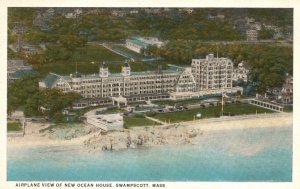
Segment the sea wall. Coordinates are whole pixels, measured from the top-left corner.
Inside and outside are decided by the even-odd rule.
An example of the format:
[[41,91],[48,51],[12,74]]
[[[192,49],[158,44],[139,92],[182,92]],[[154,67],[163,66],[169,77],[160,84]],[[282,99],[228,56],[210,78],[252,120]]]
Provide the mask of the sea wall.
[[143,146],[147,147],[168,144],[197,144],[197,138],[204,134],[211,132],[215,132],[227,130],[240,129],[262,128],[267,127],[285,127],[292,126],[292,114],[281,113],[283,114],[271,114],[255,116],[245,116],[211,119],[189,122],[185,122],[163,126],[135,127],[127,130],[101,131],[99,133],[84,141],[85,148],[92,150],[116,150],[128,148],[135,148]]

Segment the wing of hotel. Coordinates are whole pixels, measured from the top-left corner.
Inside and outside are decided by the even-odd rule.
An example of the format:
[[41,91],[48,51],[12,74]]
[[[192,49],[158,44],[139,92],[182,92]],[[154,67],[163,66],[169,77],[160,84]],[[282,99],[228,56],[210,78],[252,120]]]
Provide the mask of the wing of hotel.
[[171,65],[165,70],[138,72],[132,72],[129,63],[125,62],[120,73],[110,73],[106,63],[102,63],[98,74],[84,75],[77,72],[66,76],[51,73],[41,81],[39,83],[40,88],[58,88],[65,92],[77,92],[83,96],[84,100],[77,104],[78,107],[84,107],[93,104],[99,105],[112,103],[112,97],[117,97],[121,96],[125,97],[127,101],[142,101],[147,100],[170,99],[175,100],[182,99],[197,98],[203,96],[220,95],[223,91],[227,93],[243,93],[242,87],[232,87],[233,64],[231,60],[227,58],[220,58],[216,57],[212,54],[208,54],[205,59],[192,59],[191,67],[182,67]]

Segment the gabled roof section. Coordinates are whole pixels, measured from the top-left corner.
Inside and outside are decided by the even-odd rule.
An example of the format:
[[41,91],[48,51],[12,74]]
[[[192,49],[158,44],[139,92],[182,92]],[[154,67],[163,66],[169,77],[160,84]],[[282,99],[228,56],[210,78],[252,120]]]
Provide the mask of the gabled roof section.
[[126,40],[132,43],[136,44],[144,48],[146,48],[150,45],[146,43],[139,40],[140,39],[130,38],[132,39],[128,39]]
[[58,75],[53,73],[49,73],[42,81],[45,83],[46,87],[51,87],[61,76]]

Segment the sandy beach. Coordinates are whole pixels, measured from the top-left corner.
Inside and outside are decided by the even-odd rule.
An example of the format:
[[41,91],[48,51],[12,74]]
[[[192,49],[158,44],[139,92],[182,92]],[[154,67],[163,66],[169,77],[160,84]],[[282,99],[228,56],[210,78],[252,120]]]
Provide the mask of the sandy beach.
[[237,129],[259,128],[272,127],[281,127],[292,126],[293,118],[293,114],[291,113],[276,113],[272,114],[263,114],[257,115],[237,116],[231,117],[215,118],[199,120],[187,122],[180,123],[180,124],[196,128],[199,128],[204,131],[217,131]]
[[104,132],[96,129],[89,125],[84,126],[90,130],[80,136],[76,136],[70,139],[58,138],[53,137],[53,133],[48,132],[40,133],[39,130],[50,126],[46,124],[27,122],[26,129],[26,134],[22,137],[8,137],[7,141],[7,145],[9,149],[17,147],[54,146],[75,145],[79,145],[92,150],[114,150],[128,148],[135,148],[138,146],[154,146],[166,144],[195,144],[196,138],[206,133],[237,129],[244,129],[272,127],[292,127],[292,122],[293,118],[292,113],[275,113],[271,114],[251,115],[244,116],[226,117],[220,118],[204,119],[161,126],[134,127],[128,130],[128,129]]

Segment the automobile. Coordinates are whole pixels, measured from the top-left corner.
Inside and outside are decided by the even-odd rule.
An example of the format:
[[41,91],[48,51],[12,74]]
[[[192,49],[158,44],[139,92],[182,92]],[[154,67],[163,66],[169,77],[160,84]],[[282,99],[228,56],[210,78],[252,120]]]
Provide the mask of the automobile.
[[184,111],[185,110],[186,110],[190,109],[186,106],[183,106]]

